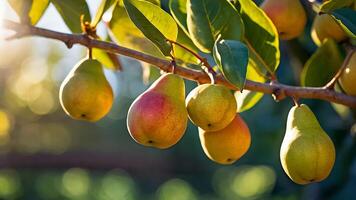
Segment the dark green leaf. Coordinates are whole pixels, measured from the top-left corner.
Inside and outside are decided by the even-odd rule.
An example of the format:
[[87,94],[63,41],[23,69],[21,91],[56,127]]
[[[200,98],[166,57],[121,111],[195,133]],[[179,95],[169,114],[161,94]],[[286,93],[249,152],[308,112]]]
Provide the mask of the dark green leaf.
[[214,50],[213,52],[214,58],[219,67],[226,79],[241,90],[242,90],[245,82],[248,62],[248,50],[246,46],[242,42],[238,41],[228,40],[217,40],[214,46]]
[[196,46],[202,51],[207,53],[211,52],[214,46],[215,40],[221,37],[221,39],[234,40],[241,40],[244,33],[244,26],[241,18],[238,12],[228,1],[224,0],[187,0],[187,24],[190,37]]
[[252,0],[239,0],[242,9],[241,14],[243,20],[245,24],[245,42],[248,46],[250,55],[256,64],[257,70],[261,73],[265,74],[266,70],[272,73],[276,70],[279,64],[280,60],[279,40],[277,31],[271,20],[267,16]]
[[87,4],[85,0],[50,0],[58,11],[62,17],[65,23],[68,27],[73,33],[80,33],[82,32],[81,27],[81,23],[80,19],[81,15],[84,15],[84,21],[86,21],[90,22],[91,20],[89,9]]
[[158,47],[165,56],[169,56],[171,51],[172,47],[165,39],[176,40],[178,32],[178,28],[173,18],[167,13],[158,6],[146,1],[136,0],[124,0],[124,4],[127,12],[130,18],[136,26],[140,29],[142,33]]
[[[243,112],[250,109],[254,106],[262,99],[263,95],[263,93],[256,92],[247,90],[243,90],[242,92],[238,91],[235,92],[235,98],[237,102],[237,112]],[[253,60],[249,59],[249,63],[247,69],[247,73],[246,78],[247,80],[251,80],[257,82],[265,82],[266,80],[264,77],[257,72],[255,66],[254,68],[255,62],[254,64]]]
[[8,1],[10,5],[15,11],[22,21],[27,22],[31,22],[32,25],[35,25],[40,19],[49,5],[49,0],[8,0]]
[[301,86],[319,87],[323,86],[331,80],[341,66],[344,58],[340,50],[335,41],[331,39],[326,39],[323,43],[317,50],[309,59],[306,63],[303,69],[301,76]]
[[348,8],[341,8],[343,9],[338,9],[332,12],[332,14],[336,20],[347,34],[351,37],[355,39],[356,39],[356,11],[352,9]]
[[169,3],[169,5],[170,11],[174,19],[175,19],[177,23],[186,34],[189,35],[189,33],[187,25],[187,13],[186,6],[187,0],[170,0]]

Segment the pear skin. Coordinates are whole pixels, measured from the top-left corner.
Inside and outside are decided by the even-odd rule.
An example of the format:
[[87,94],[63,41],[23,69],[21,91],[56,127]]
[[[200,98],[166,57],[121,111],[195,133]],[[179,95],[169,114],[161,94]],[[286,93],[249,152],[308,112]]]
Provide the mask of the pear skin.
[[221,130],[217,131],[206,131],[200,128],[199,129],[199,135],[201,144],[204,151],[208,158],[217,163],[226,165],[233,163],[239,159],[246,153],[250,146],[251,141],[251,137],[250,132],[248,127],[244,121],[239,114],[236,114],[234,119],[228,126]]
[[342,88],[345,92],[347,94],[354,96],[356,96],[356,53],[354,52],[351,57],[347,65],[338,80]]
[[279,34],[279,37],[283,40],[289,40],[298,37],[304,30],[307,20],[306,13],[300,1],[301,0],[265,0],[260,6],[268,16],[276,27]]
[[78,63],[67,76],[61,85],[59,94],[62,107],[69,116],[75,119],[94,122],[99,120],[105,116],[111,109],[113,101],[113,91],[103,72],[102,65],[97,60],[91,59],[84,59]]
[[147,146],[163,149],[169,148],[178,142],[182,137],[186,129],[188,117],[184,102],[185,98],[185,86],[182,78],[176,75],[169,73],[163,75],[158,79],[143,93],[133,102],[128,112],[127,121],[127,127],[132,138],[138,143]]
[[280,152],[280,158],[283,169],[290,178],[295,183],[303,185],[315,182],[319,182],[328,177],[333,167],[335,160],[335,150],[333,142],[321,127],[318,121],[313,113],[307,105],[301,104],[303,105],[292,107],[288,115],[286,131],[282,144]]
[[198,86],[190,92],[186,99],[186,105],[189,117],[194,124],[205,130],[210,131],[215,131],[220,130],[226,127],[234,118],[236,114],[237,104],[234,96],[228,88],[222,85],[214,84],[203,84]]
[[318,15],[315,17],[312,25],[311,36],[314,42],[319,46],[321,45],[325,38],[331,38],[338,42],[342,41],[348,38],[346,34],[341,27],[330,15],[326,14],[320,14],[322,15]]

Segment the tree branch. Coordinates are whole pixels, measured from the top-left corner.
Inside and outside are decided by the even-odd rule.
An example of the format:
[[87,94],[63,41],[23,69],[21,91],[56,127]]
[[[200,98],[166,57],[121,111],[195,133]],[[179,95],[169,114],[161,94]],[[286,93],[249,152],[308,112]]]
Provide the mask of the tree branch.
[[[93,39],[89,39],[82,34],[70,34],[53,31],[47,29],[26,25],[11,21],[5,19],[4,24],[6,28],[16,31],[15,38],[27,36],[38,36],[61,41],[65,43],[70,48],[75,44],[80,44],[87,47],[94,48],[98,48],[112,53],[119,54],[149,63],[156,66],[164,71],[169,71],[171,67],[170,68],[171,61],[159,58],[149,55],[108,42],[101,41]],[[246,80],[244,89],[269,94],[274,94],[278,100],[283,99],[288,96],[293,98],[318,99],[345,105],[349,107],[356,108],[356,97],[337,92],[320,87],[304,87],[290,86],[278,83],[262,83]],[[199,82],[200,83],[209,83],[211,78],[204,72],[177,66],[175,69],[175,73],[187,79]],[[237,88],[230,83],[222,76],[218,75],[216,78],[216,83],[224,85],[234,90],[240,90]]]

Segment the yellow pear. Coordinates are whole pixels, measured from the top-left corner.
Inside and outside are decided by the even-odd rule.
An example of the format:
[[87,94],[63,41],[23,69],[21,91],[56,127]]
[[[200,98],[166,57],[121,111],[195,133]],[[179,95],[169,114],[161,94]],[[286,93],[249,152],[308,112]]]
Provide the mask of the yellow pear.
[[163,75],[158,79],[143,93],[133,102],[128,112],[127,121],[127,127],[132,138],[138,143],[147,146],[163,149],[169,148],[178,142],[181,138],[186,130],[188,118],[184,102],[185,98],[185,87],[183,79],[175,74],[168,73]]
[[215,131],[220,130],[226,127],[233,119],[236,113],[237,104],[234,96],[228,88],[222,85],[214,84],[203,84],[198,86],[190,92],[186,99],[186,105],[189,117],[194,124],[205,130],[210,131]]
[[319,182],[327,178],[331,171],[335,160],[335,149],[332,141],[321,127],[318,121],[313,113],[307,105],[301,104],[303,105],[292,107],[289,113],[287,121],[286,132],[282,144],[280,152],[280,158],[282,166],[284,170],[291,180],[298,184],[308,184],[314,182]]
[[271,20],[276,27],[279,34],[279,37],[283,40],[289,40],[298,37],[304,30],[307,20],[306,13],[300,1],[301,0],[265,0],[261,5],[261,7]]
[[84,59],[78,63],[67,76],[60,86],[60,102],[65,112],[70,116],[75,119],[90,121],[97,121],[106,115],[111,109],[113,101],[113,91],[103,72],[102,65],[97,60],[91,59]]
[[326,14],[320,14],[322,15],[317,15],[314,19],[311,32],[311,36],[313,40],[317,45],[321,45],[324,39],[329,38],[331,38],[338,42],[347,39],[347,35],[346,34],[338,23],[330,15]]
[[351,57],[347,65],[341,75],[339,79],[339,82],[342,88],[345,92],[347,94],[354,96],[356,96],[356,53],[354,52]]
[[228,126],[221,130],[217,131],[206,131],[200,128],[199,129],[199,135],[201,144],[204,151],[208,158],[218,163],[223,164],[231,164],[233,163],[244,155],[250,147],[251,139],[249,128],[239,114],[236,114],[234,119]]

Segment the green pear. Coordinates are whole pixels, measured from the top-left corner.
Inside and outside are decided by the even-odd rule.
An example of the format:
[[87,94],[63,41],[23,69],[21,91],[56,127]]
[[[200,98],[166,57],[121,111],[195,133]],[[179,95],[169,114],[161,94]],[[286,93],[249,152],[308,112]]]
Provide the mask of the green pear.
[[311,36],[313,40],[318,46],[322,44],[323,40],[327,38],[331,38],[338,42],[347,39],[347,35],[346,34],[338,23],[333,18],[333,17],[327,14],[320,14],[322,15],[318,15],[315,17],[312,25]]
[[356,53],[354,52],[350,59],[350,60],[343,71],[339,79],[339,82],[342,88],[345,92],[347,94],[354,96],[356,96],[356,57]]
[[90,121],[97,121],[105,116],[111,109],[113,101],[113,92],[109,83],[105,77],[101,63],[93,59],[83,59],[74,67],[61,84],[59,93],[61,106],[68,115],[75,119]]
[[282,144],[280,152],[280,158],[282,166],[287,175],[291,178],[291,180],[298,184],[308,184],[314,182],[319,182],[327,178],[331,171],[335,160],[335,150],[333,142],[321,127],[316,117],[307,105],[301,104],[303,105],[292,107],[289,113],[287,123],[286,132]]
[[268,16],[276,27],[279,34],[279,37],[283,40],[289,40],[298,37],[304,30],[307,20],[306,13],[300,1],[301,0],[265,0],[260,6]]
[[207,131],[217,131],[222,129],[226,127],[234,118],[236,114],[237,104],[234,96],[228,88],[222,85],[214,84],[203,84],[198,86],[190,92],[186,99],[186,105],[189,117],[194,124]]
[[178,142],[182,137],[186,129],[188,117],[184,102],[185,98],[185,87],[183,79],[175,74],[168,73],[163,75],[158,79],[143,93],[133,102],[128,112],[127,121],[127,127],[132,138],[138,143],[147,146],[163,149],[169,148]]

